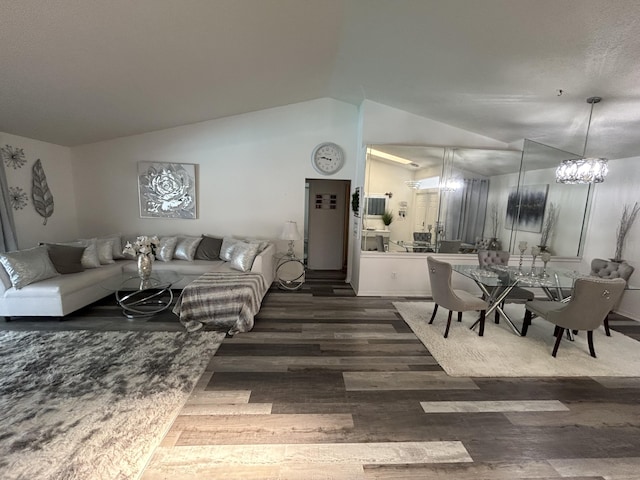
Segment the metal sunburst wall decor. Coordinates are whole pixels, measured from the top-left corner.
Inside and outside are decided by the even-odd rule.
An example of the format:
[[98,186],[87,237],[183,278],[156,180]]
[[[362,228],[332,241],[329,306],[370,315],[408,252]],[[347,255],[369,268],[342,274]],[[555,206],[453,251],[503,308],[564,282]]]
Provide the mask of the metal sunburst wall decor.
[[5,164],[9,167],[16,169],[20,168],[25,165],[27,161],[25,157],[24,150],[21,148],[15,148],[7,144],[0,149],[0,153]]
[[195,164],[166,163],[154,162],[138,162],[138,178],[140,213],[141,218],[161,218],[196,219],[196,189]]
[[26,192],[22,188],[18,187],[9,187],[9,191],[10,203],[14,210],[22,210],[28,203],[28,196]]

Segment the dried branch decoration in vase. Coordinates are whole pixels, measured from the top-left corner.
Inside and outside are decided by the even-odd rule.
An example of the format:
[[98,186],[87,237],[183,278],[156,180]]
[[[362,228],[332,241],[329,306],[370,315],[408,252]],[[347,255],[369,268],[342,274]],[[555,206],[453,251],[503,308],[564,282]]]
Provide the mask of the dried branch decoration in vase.
[[540,246],[541,251],[545,251],[548,246],[548,242],[556,224],[558,215],[558,210],[553,202],[550,202],[548,208],[547,215],[545,219],[542,227],[541,238],[539,248]]
[[635,202],[633,206],[629,204],[624,205],[622,214],[619,225],[616,232],[616,246],[615,255],[612,261],[618,262],[622,262],[622,253],[624,246],[626,237],[633,224],[640,209],[638,202]]
[[496,204],[492,204],[490,207],[490,218],[491,234],[491,238],[497,239],[498,235],[499,225],[499,216],[498,209]]

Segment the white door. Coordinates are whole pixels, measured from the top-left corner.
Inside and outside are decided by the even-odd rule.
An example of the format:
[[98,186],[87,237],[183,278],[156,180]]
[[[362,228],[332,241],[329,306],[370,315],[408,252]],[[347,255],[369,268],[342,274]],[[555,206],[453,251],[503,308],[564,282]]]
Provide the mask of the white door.
[[309,195],[307,216],[308,228],[307,263],[309,270],[342,270],[345,248],[346,185],[350,182],[342,180],[308,180],[309,188]]
[[429,231],[428,225],[432,225],[432,232],[437,219],[439,202],[439,194],[437,190],[431,191],[428,190],[416,192],[413,222],[414,227],[413,231],[418,232],[425,231]]

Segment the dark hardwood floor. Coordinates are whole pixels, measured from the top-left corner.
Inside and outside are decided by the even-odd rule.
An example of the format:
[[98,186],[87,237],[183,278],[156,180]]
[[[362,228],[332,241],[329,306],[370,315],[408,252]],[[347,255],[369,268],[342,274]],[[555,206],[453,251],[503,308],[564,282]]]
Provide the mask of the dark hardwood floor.
[[[526,479],[621,480],[640,479],[640,376],[632,378],[455,378],[447,376],[391,305],[398,297],[356,297],[340,272],[310,272],[301,291],[289,292],[272,287],[266,296],[253,331],[225,339],[196,388],[149,462],[142,479],[445,479]],[[112,299],[106,299],[62,320],[18,319],[2,324],[2,329],[122,329],[181,330],[176,318],[169,313],[144,321],[122,319]],[[615,315],[611,320],[612,328],[640,340],[640,324]],[[449,402],[444,412],[436,402]]]

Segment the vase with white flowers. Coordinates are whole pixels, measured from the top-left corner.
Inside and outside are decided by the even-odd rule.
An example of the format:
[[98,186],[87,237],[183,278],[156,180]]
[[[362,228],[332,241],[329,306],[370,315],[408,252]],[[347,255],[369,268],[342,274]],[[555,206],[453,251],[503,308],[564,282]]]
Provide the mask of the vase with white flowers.
[[156,250],[159,246],[159,240],[157,236],[138,236],[135,242],[127,242],[123,250],[123,254],[129,255],[137,257],[137,261],[138,275],[141,279],[143,283],[148,281],[151,275],[153,262]]

